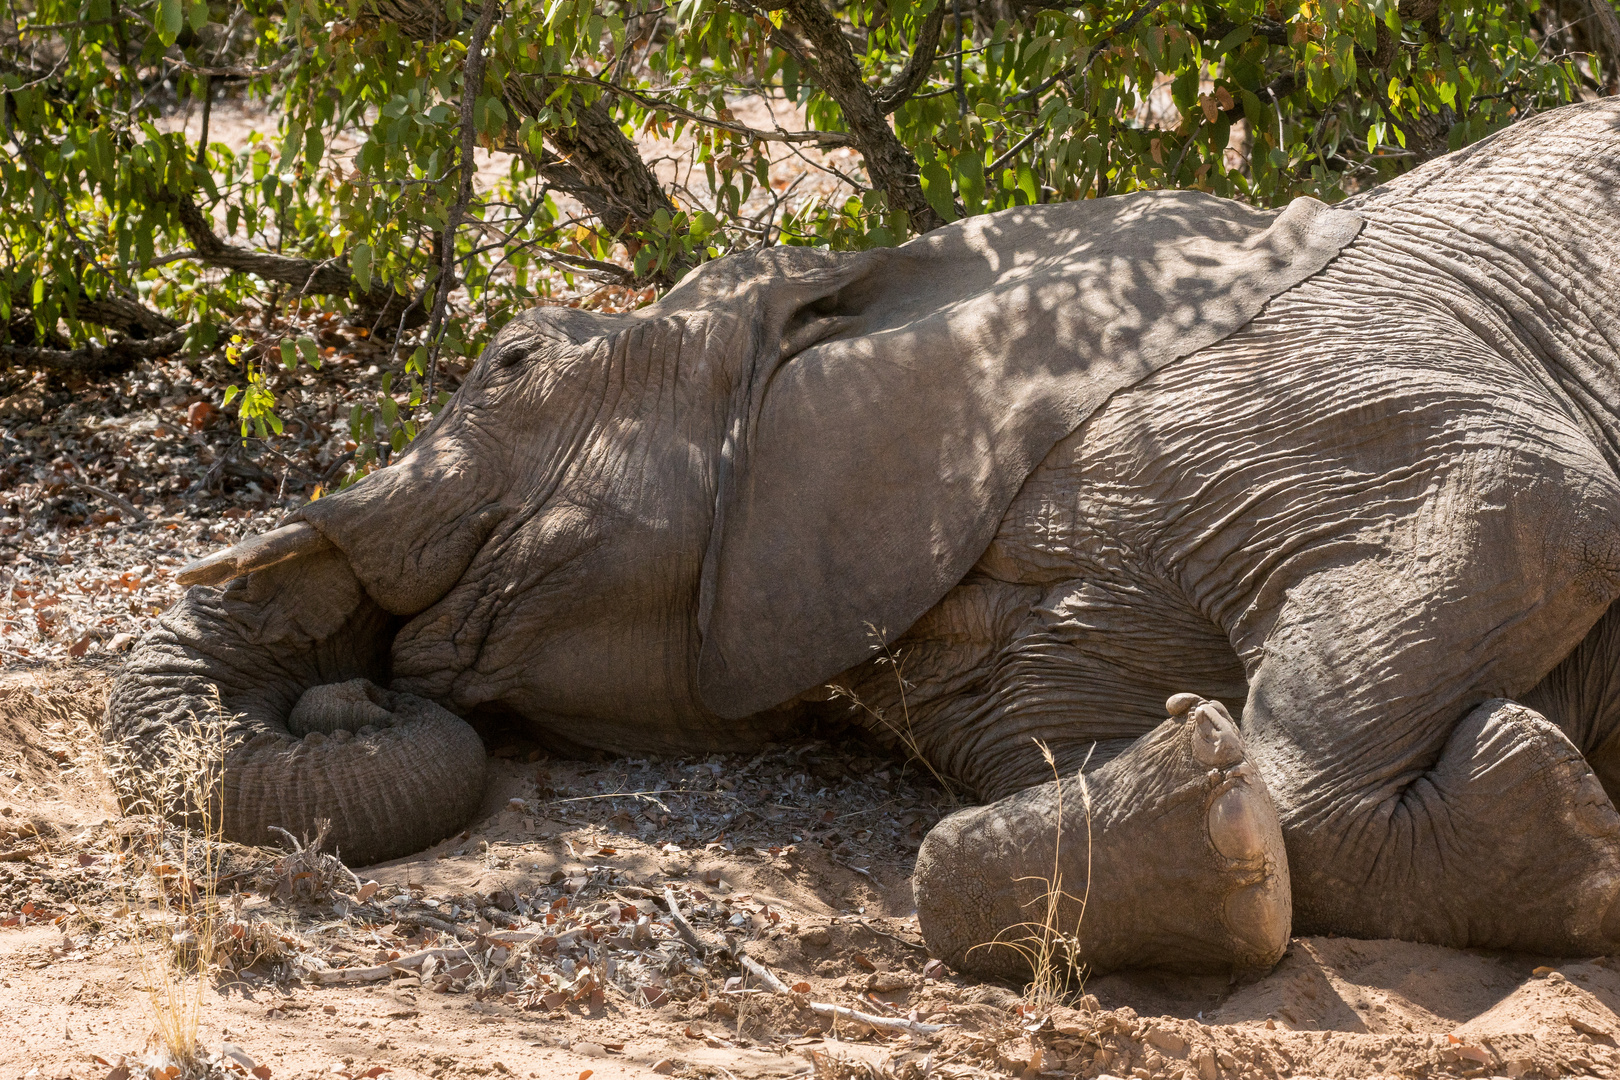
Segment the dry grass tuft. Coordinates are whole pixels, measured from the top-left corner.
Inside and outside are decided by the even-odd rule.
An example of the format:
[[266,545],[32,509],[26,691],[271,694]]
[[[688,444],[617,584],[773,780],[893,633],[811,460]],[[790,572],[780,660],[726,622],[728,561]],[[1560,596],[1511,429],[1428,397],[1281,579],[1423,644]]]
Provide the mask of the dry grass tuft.
[[908,704],[907,691],[912,688],[903,675],[903,659],[886,644],[884,632],[872,623],[866,623],[868,636],[876,642],[883,655],[876,658],[878,666],[887,666],[893,671],[897,686],[902,719],[898,724],[889,719],[888,710],[866,703],[852,688],[834,683],[827,684],[826,688],[833,697],[847,700],[870,716],[891,733],[905,748],[910,759],[919,762],[953,802],[959,797],[953,784],[922,751],[915,736]]
[[[1048,1015],[1055,1007],[1072,1004],[1084,994],[1085,967],[1078,939],[1089,896],[1092,867],[1092,803],[1084,767],[1090,762],[1090,753],[1074,778],[1080,789],[1085,816],[1087,841],[1086,888],[1079,898],[1064,889],[1061,861],[1064,812],[1063,783],[1048,745],[1035,740],[1057,783],[1057,818],[1051,872],[1049,876],[1017,879],[1040,881],[1045,887],[1033,905],[1038,908],[1035,916],[1003,933],[1023,932],[1021,937],[980,944],[976,948],[1009,948],[1024,956],[1033,974],[1023,993],[1025,1015]],[[1060,926],[1064,902],[1072,902],[1080,907],[1072,928]]]
[[330,819],[318,820],[315,837],[299,839],[286,830],[272,826],[272,830],[285,837],[291,849],[290,853],[277,861],[270,871],[269,891],[278,898],[310,906],[329,904],[339,892],[360,890],[362,882],[342,861],[338,854],[321,852],[331,827]]
[[[209,1075],[215,1065],[198,1040],[205,985],[221,959],[232,956],[241,921],[223,913],[217,893],[224,844],[219,799],[227,723],[217,706],[214,715],[163,730],[159,750],[143,754],[139,766],[123,746],[108,747],[109,767],[127,811],[122,883],[127,904],[144,930],[140,959],[142,983],[153,1027],[151,1073],[178,1070],[170,1080],[188,1080]],[[243,927],[240,938],[255,936]]]

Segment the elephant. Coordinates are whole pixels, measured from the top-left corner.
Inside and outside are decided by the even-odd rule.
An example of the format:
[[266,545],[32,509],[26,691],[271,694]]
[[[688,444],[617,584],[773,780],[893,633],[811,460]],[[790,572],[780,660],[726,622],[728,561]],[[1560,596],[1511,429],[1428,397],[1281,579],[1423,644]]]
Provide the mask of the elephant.
[[978,797],[924,837],[913,876],[918,919],[933,954],[966,973],[1026,977],[1043,948],[1089,968],[1267,969],[1297,931],[1575,955],[1620,947],[1620,536],[1620,101],[1610,98],[1542,113],[1330,207],[1304,196],[1273,212],[1197,192],[1160,191],[1012,209],[959,221],[895,247],[846,252],[778,247],[715,259],[645,308],[619,315],[537,305],[502,327],[436,420],[388,467],[290,514],[278,528],[187,567],[187,594],[138,645],[113,686],[104,733],[137,776],[175,766],[166,736],[217,714],[227,727],[217,790],[227,836],[259,844],[326,818],[343,855],[358,865],[409,854],[461,828],[479,806],[485,758],[474,724],[519,723],[557,752],[696,754],[793,738],[838,695],[859,698],[853,721]]

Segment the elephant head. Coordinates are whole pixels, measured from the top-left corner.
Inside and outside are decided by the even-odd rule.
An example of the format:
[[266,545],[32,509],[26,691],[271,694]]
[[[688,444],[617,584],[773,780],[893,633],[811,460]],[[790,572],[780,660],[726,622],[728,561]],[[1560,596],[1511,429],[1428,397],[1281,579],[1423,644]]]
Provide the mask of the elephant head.
[[1359,229],[1359,218],[1302,199],[1278,216],[1192,193],[1163,193],[1003,212],[940,230],[900,248],[848,254],[781,248],[718,260],[642,311],[612,316],[549,306],[518,316],[497,335],[439,418],[388,468],[296,512],[278,529],[187,569],[194,587],[142,643],[115,687],[106,732],[140,774],[165,766],[169,734],[216,713],[227,720],[223,789],[226,835],[256,843],[329,817],[337,845],[356,864],[413,852],[462,826],[481,798],[483,748],[463,717],[517,717],[557,745],[648,752],[734,747],[783,734],[779,706],[867,656],[869,623],[897,636],[967,572],[1031,467],[1111,393],[1242,326],[1273,296],[1322,267]]

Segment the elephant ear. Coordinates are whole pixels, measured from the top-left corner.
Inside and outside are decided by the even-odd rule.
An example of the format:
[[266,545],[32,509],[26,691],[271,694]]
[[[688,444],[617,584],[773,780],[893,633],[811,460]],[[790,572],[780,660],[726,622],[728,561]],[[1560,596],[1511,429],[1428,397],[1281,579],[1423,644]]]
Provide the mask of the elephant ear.
[[1157,192],[1004,211],[944,227],[893,250],[865,253],[838,289],[798,310],[771,362],[755,365],[755,392],[723,455],[716,524],[705,561],[699,620],[703,636],[697,685],[704,704],[723,717],[741,717],[774,706],[860,662],[903,632],[963,577],[989,544],[1020,485],[1055,444],[1082,424],[1111,394],[1240,329],[1276,296],[1323,268],[1360,231],[1361,218],[1305,197],[1274,213],[1194,192]]

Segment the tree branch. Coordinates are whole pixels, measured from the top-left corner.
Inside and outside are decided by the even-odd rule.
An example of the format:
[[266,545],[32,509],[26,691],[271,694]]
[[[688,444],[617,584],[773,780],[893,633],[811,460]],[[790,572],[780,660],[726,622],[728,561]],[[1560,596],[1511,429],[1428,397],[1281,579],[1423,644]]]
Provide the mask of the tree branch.
[[[548,184],[579,199],[612,233],[637,229],[662,209],[672,217],[678,212],[629,138],[618,128],[605,95],[586,108],[574,110],[575,126],[547,131],[546,138],[556,155],[544,154],[536,165]],[[441,41],[474,25],[470,6],[464,7],[461,22],[450,25],[441,6],[431,0],[375,0],[377,14],[384,22],[392,22],[410,40]],[[503,103],[510,115],[534,117],[542,110],[555,87],[549,80],[510,80],[504,88]],[[516,152],[532,157],[527,147],[513,147]]]
[[[1108,43],[1119,34],[1130,31],[1165,2],[1165,0],[1145,0],[1136,10],[1106,28],[1090,42],[1085,60],[1079,65],[1070,64],[1058,70],[1038,87],[1012,96],[1008,101],[1015,101],[1027,98],[1037,99],[1059,81],[1086,72]],[[1064,4],[1055,3],[1043,5],[1037,4],[1028,6],[1060,7]]]
[[582,76],[560,74],[552,77],[560,80],[594,86],[631,99],[650,109],[666,112],[700,124],[765,142],[796,143],[811,143],[825,147],[853,146],[856,142],[852,136],[845,132],[789,131],[779,128],[774,131],[752,128],[741,123],[703,115],[660,100],[642,92],[608,81]]
[[[560,160],[552,165],[542,160],[539,168],[548,183],[577,197],[601,220],[610,233],[633,229],[652,219],[660,208],[673,217],[677,210],[629,138],[622,132],[610,109],[606,93],[589,106],[575,111],[575,126],[545,133]],[[524,84],[507,86],[506,102],[514,114],[537,116],[552,92],[550,81],[536,80]]]
[[318,261],[251,250],[227,243],[214,234],[211,221],[187,192],[170,195],[180,224],[193,244],[192,257],[205,264],[228,270],[251,273],[261,278],[292,286],[301,295],[356,295],[362,308],[391,322],[405,312],[407,329],[427,321],[418,304],[413,311],[404,311],[410,301],[391,288],[375,286],[365,293],[359,290],[347,265],[336,258]]
[[1610,0],[1578,0],[1579,5],[1587,10],[1588,16],[1596,26],[1596,32],[1588,34],[1598,42],[1607,80],[1606,89],[1612,89],[1620,84],[1620,17],[1616,13]]
[[141,360],[174,353],[184,346],[188,328],[181,328],[159,337],[136,340],[126,338],[106,346],[92,345],[70,350],[0,344],[0,368],[9,367],[40,368],[62,371],[97,372]]
[[839,106],[875,186],[886,194],[890,209],[907,213],[911,229],[921,234],[944,225],[944,220],[928,203],[922,191],[918,162],[889,126],[875,94],[867,87],[839,24],[820,0],[792,0],[785,6],[795,25],[802,30],[815,50],[817,62],[808,69],[811,76]]
[[444,319],[449,293],[455,285],[455,238],[471,197],[476,166],[475,157],[476,139],[475,106],[483,86],[486,61],[484,45],[499,10],[499,0],[484,0],[482,11],[472,33],[463,67],[463,82],[460,105],[460,177],[458,197],[447,216],[442,245],[442,264],[429,323],[428,340],[431,344],[427,385],[427,399],[432,401]]
[[220,67],[216,66],[196,66],[184,61],[166,57],[162,59],[175,70],[202,76],[251,79],[277,73],[301,56],[302,49],[293,49],[286,53],[271,64],[263,67],[253,68]]
[[877,92],[876,97],[879,110],[885,115],[891,114],[907,101],[926,80],[937,53],[945,11],[944,4],[940,1],[927,17],[919,30],[918,37],[908,61],[892,81]]

